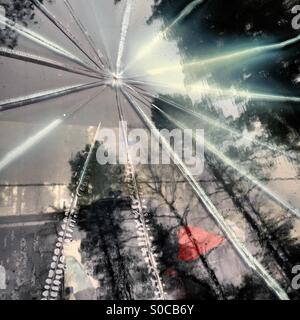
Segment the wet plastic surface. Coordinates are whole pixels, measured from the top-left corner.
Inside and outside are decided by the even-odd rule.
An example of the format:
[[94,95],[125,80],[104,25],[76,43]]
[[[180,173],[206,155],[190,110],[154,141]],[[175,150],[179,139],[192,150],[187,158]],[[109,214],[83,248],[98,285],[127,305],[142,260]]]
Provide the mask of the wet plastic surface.
[[[263,24],[258,32],[260,17],[250,23],[245,16],[238,22],[244,26],[245,34],[230,27],[238,21],[230,19],[230,12],[243,12],[247,5],[228,6],[223,23],[218,20],[222,1],[181,1],[166,1],[102,0],[36,1],[2,0],[0,26],[1,43],[0,58],[0,235],[3,239],[0,262],[9,276],[6,290],[0,288],[0,298],[37,298],[37,291],[42,292],[46,274],[38,274],[39,282],[34,282],[35,294],[17,294],[20,285],[29,285],[28,279],[14,285],[9,264],[11,257],[20,254],[25,269],[45,268],[51,261],[47,254],[31,260],[21,253],[32,254],[32,236],[41,233],[46,242],[53,245],[56,235],[52,228],[29,231],[22,221],[28,217],[67,212],[74,201],[74,193],[85,158],[86,147],[92,144],[98,127],[119,129],[120,107],[129,129],[149,128],[149,123],[160,130],[177,128],[205,129],[205,164],[203,173],[193,176],[193,180],[175,165],[134,165],[138,191],[147,208],[149,233],[157,252],[158,269],[165,289],[165,297],[171,299],[192,298],[197,299],[216,298],[223,299],[298,298],[298,294],[290,287],[292,266],[298,262],[300,229],[299,218],[299,106],[297,72],[299,66],[297,41],[283,50],[277,47],[265,50],[263,46],[296,38],[295,33],[286,26],[270,34],[268,23]],[[79,219],[74,238],[74,247],[68,248],[69,259],[65,271],[65,286],[77,289],[68,298],[114,299],[154,299],[157,283],[149,275],[134,216],[129,206],[119,207],[115,202],[116,197],[130,201],[131,187],[125,178],[127,169],[123,166],[99,166],[94,153],[89,165],[90,174],[78,203]],[[185,226],[191,226],[225,239],[192,261],[178,258],[178,231]],[[18,233],[15,239],[28,239],[30,248],[7,245],[15,227]],[[85,284],[75,282],[79,271],[87,275]],[[276,20],[279,11],[289,9],[283,5],[270,14]],[[19,220],[16,227],[6,222],[7,216]],[[253,259],[263,268],[251,268]],[[39,250],[40,237],[33,249],[35,253]],[[143,118],[137,108],[145,112]]]

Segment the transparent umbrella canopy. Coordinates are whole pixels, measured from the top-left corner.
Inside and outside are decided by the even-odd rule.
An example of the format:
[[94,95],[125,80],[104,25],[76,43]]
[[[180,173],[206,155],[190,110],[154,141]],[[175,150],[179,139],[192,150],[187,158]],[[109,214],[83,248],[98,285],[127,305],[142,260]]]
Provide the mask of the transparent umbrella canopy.
[[[289,122],[300,101],[300,97],[271,79],[268,87],[259,83],[258,75],[269,73],[265,64],[269,57],[289,61],[300,39],[297,35],[287,34],[276,42],[271,38],[264,41],[251,38],[248,43],[241,39],[229,46],[226,38],[220,46],[220,39],[212,31],[205,33],[204,26],[197,26],[198,18],[210,17],[210,8],[204,0],[184,1],[179,5],[171,1],[99,0],[27,1],[1,0],[0,5],[0,69],[0,235],[1,241],[0,267],[1,277],[0,298],[5,299],[112,299],[150,299],[213,298],[286,299],[299,297],[291,285],[293,265],[299,255],[299,170],[298,161],[299,135]],[[125,137],[127,165],[101,165],[96,161],[99,131],[108,128],[125,133],[124,122],[129,129],[144,129],[153,134],[173,160],[169,165],[151,164],[136,164],[129,147],[136,142]],[[204,170],[195,175],[173,149],[173,144],[161,135],[160,129],[204,129]]]

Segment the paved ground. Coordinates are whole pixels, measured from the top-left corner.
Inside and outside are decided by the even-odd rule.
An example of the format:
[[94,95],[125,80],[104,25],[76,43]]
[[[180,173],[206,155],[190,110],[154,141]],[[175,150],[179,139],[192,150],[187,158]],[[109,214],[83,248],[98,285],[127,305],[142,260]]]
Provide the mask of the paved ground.
[[0,261],[1,281],[0,296],[1,300],[31,300],[40,299],[41,293],[48,270],[52,255],[56,239],[56,230],[59,220],[59,216],[55,214],[38,216],[19,216],[0,218]]

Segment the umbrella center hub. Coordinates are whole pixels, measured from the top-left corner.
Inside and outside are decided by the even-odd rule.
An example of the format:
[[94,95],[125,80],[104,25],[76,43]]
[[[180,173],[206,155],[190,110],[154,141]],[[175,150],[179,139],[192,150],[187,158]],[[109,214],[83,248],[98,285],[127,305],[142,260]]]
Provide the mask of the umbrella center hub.
[[112,87],[121,87],[123,83],[122,78],[120,75],[116,74],[112,74],[111,77],[111,83]]

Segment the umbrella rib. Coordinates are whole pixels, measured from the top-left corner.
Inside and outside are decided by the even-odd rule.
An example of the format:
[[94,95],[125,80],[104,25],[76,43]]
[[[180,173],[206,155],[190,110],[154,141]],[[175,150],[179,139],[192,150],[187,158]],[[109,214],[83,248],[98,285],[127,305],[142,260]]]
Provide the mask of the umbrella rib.
[[78,39],[76,39],[74,35],[61,23],[44,5],[37,0],[31,0],[32,3],[50,20],[67,38],[85,55],[95,66],[101,70],[103,69],[103,64],[100,66],[83,48],[82,44],[79,43]]
[[123,95],[129,102],[137,114],[149,129],[152,130],[164,149],[176,159],[176,166],[189,184],[201,202],[216,222],[226,237],[244,262],[250,269],[255,271],[260,277],[277,296],[280,300],[289,300],[289,298],[285,291],[281,288],[280,284],[272,277],[264,267],[250,252],[243,243],[241,243],[232,229],[227,223],[223,216],[215,206],[199,183],[194,178],[189,170],[177,154],[173,150],[171,146],[161,135],[153,122],[133,99],[127,91],[122,90]]
[[37,93],[29,95],[5,100],[0,102],[0,112],[22,107],[32,104],[60,97],[74,93],[90,89],[101,86],[105,83],[102,81],[97,81],[90,83],[58,88],[53,90],[44,91]]
[[74,20],[80,29],[82,33],[86,39],[102,66],[103,68],[104,64],[104,63],[101,58],[99,53],[96,48],[96,46],[94,42],[86,28],[83,24],[80,19],[76,14],[74,9],[71,4],[68,0],[64,0],[65,5],[72,16]]
[[36,33],[5,17],[0,14],[0,24],[8,28],[24,37],[37,44],[44,47],[53,52],[87,69],[95,72],[94,68],[93,68],[71,53],[63,48],[44,37]]
[[96,73],[94,74],[91,72],[78,68],[66,65],[66,64],[57,61],[36,55],[17,50],[13,50],[8,48],[0,47],[0,56],[2,56],[31,63],[32,63],[60,70],[93,78],[97,79],[101,79],[101,78],[100,74]]
[[112,70],[113,69],[113,65],[112,65],[110,49],[105,36],[103,35],[102,28],[99,22],[99,20],[97,14],[97,8],[95,4],[95,0],[91,0],[93,14],[96,21],[98,33],[99,33],[99,37],[103,45],[104,55],[105,53],[106,64],[108,68],[108,69]]
[[101,94],[105,88],[104,86],[103,90],[91,96],[86,101],[82,103],[74,110],[67,115],[63,115],[63,116],[53,121],[47,125],[45,127],[28,138],[20,145],[16,147],[6,154],[0,161],[0,172],[6,168],[10,165],[26,152],[31,149],[45,138],[49,134],[65,121],[71,118],[78,112],[83,108],[88,105],[91,101]]
[[154,254],[153,255],[152,248],[150,238],[147,230],[146,221],[145,217],[144,217],[142,201],[139,191],[135,168],[131,155],[129,151],[128,140],[126,134],[126,129],[124,126],[125,121],[126,121],[120,101],[119,96],[119,89],[115,87],[116,95],[116,101],[119,117],[121,127],[122,125],[122,130],[125,148],[126,152],[126,156],[128,163],[127,165],[131,172],[132,172],[132,176],[131,181],[135,191],[134,193],[135,195],[134,197],[138,204],[138,210],[141,222],[143,227],[145,239],[145,244],[148,254],[150,268],[153,270],[153,275],[156,281],[156,288],[159,295],[163,300],[165,297],[164,289],[163,285],[157,265]]
[[210,117],[198,110],[194,111],[177,104],[171,100],[166,98],[161,97],[161,96],[143,88],[138,85],[133,84],[132,86],[139,90],[143,91],[143,95],[159,100],[167,104],[172,107],[200,120],[205,122],[210,125],[227,132],[237,137],[241,137],[245,139],[250,142],[268,149],[273,152],[280,154],[292,160],[297,160],[295,156],[290,155],[283,150],[276,147],[272,145],[261,141],[246,135],[239,131]]
[[[299,219],[300,217],[300,213],[298,209],[294,207],[284,200],[278,195],[273,192],[266,186],[260,182],[257,178],[253,176],[242,168],[235,162],[233,161],[227,156],[223,153],[219,151],[216,145],[206,139],[205,144],[204,142],[205,149],[219,159],[225,164],[230,167],[243,177],[254,185],[265,195],[272,201],[277,204],[282,208]],[[174,119],[165,112],[158,107],[154,103],[150,103],[150,105],[160,112],[178,127],[182,126],[178,121]],[[134,92],[138,93],[135,89]]]

